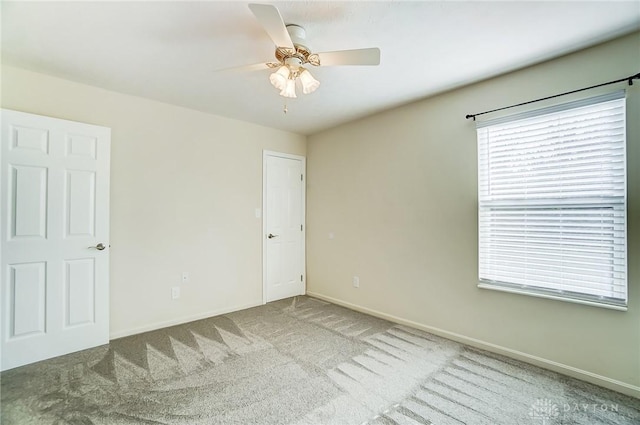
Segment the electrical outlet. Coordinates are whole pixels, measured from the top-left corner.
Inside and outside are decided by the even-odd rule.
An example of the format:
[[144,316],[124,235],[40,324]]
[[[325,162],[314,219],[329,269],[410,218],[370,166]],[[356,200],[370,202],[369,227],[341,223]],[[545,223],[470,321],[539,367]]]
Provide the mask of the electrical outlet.
[[182,283],[186,283],[189,282],[190,278],[189,277],[189,273],[187,272],[182,272]]
[[352,283],[354,288],[359,288],[360,282],[359,277],[357,276],[353,276]]
[[176,287],[172,287],[172,299],[175,299],[173,300],[180,298],[180,287],[178,286],[174,286]]

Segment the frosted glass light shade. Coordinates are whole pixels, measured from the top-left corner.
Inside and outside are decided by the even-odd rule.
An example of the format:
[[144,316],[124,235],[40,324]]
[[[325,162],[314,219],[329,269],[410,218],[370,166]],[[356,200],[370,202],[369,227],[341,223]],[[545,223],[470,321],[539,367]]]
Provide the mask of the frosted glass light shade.
[[302,85],[303,91],[304,94],[308,94],[313,92],[320,86],[320,82],[315,79],[308,70],[304,69],[299,75],[300,80]]
[[281,96],[289,98],[295,98],[297,97],[295,91],[295,80],[293,79],[287,79],[285,86],[280,93]]
[[284,90],[286,86],[290,72],[288,66],[281,66],[277,71],[271,74],[269,78],[272,85],[279,90]]

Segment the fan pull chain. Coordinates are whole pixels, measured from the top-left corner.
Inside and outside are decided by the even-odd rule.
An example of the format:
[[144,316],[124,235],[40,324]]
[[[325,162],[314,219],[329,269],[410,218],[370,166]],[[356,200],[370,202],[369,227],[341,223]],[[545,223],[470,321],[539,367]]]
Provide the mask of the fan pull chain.
[[286,104],[285,102],[283,109],[283,113],[286,115],[288,111],[288,109]]

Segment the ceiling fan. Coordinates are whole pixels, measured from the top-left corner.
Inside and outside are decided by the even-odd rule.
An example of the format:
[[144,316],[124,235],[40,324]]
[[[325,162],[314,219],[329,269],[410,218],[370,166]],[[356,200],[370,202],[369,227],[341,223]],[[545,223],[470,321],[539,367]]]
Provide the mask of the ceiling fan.
[[[316,90],[320,84],[303,65],[322,66],[353,65],[380,65],[380,49],[372,48],[314,53],[304,44],[306,33],[303,27],[293,24],[286,25],[276,7],[268,4],[249,4],[249,8],[276,46],[275,53],[276,61],[256,65],[261,68],[265,66],[277,70],[269,76],[271,84],[279,90],[281,96],[289,98],[296,98],[296,81],[299,80],[304,94],[310,93]],[[248,67],[255,68],[256,64]]]

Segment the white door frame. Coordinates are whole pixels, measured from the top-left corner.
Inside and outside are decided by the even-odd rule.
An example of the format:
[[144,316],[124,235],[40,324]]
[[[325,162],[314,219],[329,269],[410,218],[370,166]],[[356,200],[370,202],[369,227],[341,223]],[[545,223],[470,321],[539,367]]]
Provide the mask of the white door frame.
[[262,203],[262,278],[263,282],[262,289],[262,294],[263,304],[267,304],[267,277],[266,273],[267,251],[267,219],[267,195],[267,157],[277,157],[297,160],[301,161],[303,179],[302,190],[301,222],[303,227],[302,234],[302,249],[303,293],[306,293],[306,157],[298,155],[291,154],[267,150],[263,150],[263,180]]

